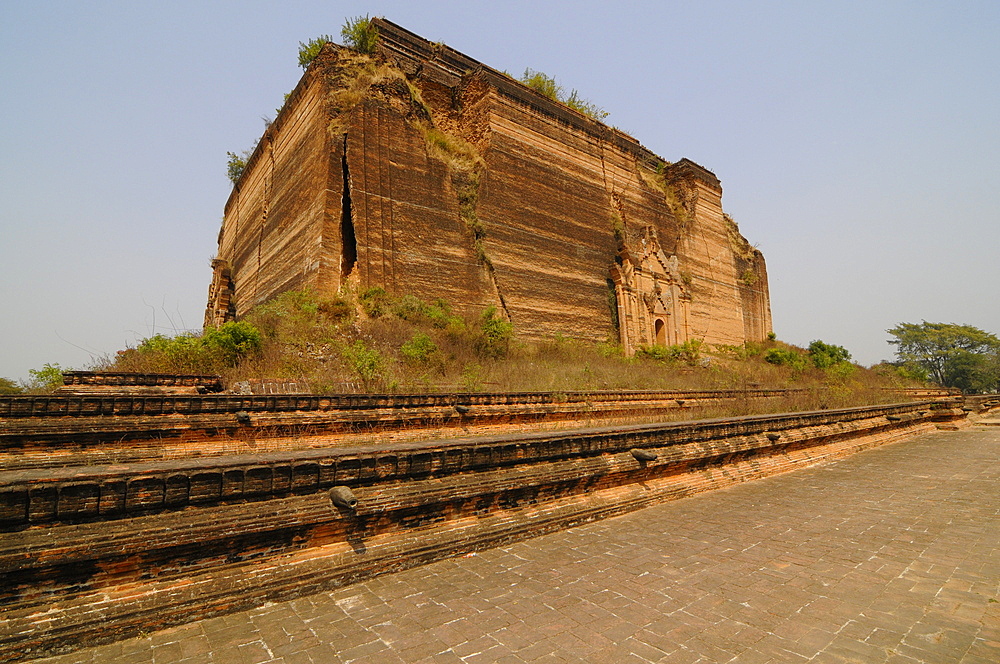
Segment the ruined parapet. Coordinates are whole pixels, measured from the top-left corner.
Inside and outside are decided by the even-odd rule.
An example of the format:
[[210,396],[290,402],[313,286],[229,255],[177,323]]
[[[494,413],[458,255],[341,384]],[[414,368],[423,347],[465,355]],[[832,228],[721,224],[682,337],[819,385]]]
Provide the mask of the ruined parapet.
[[67,371],[63,374],[63,385],[54,392],[55,395],[138,395],[165,394],[188,395],[214,393],[223,391],[222,378],[217,375],[189,374],[175,374],[91,371]]

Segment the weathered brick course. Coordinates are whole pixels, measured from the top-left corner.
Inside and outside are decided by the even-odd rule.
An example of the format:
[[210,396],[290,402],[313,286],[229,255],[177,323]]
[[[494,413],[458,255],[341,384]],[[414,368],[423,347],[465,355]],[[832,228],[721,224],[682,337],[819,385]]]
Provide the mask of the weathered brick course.
[[[466,551],[483,548],[656,503],[838,457],[871,446],[903,439],[965,414],[927,401],[876,407],[700,421],[313,449],[304,439],[298,449],[105,465],[34,468],[0,471],[0,589],[6,609],[0,625],[0,653],[16,658],[35,651],[118,638],[136,631],[293,596]],[[334,486],[348,486],[358,500],[356,509],[334,507],[327,492]],[[633,449],[655,454],[655,459],[637,459]]]

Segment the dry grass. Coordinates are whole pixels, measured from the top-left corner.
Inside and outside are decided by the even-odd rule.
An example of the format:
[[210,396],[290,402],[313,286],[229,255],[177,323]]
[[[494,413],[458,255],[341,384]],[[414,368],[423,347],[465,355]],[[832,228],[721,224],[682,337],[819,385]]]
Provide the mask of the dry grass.
[[[341,298],[320,299],[307,292],[289,292],[256,310],[246,319],[261,331],[263,342],[260,351],[220,370],[229,385],[238,380],[294,380],[308,384],[313,392],[565,392],[611,390],[749,390],[767,388],[795,388],[801,390],[784,399],[746,400],[701,411],[699,417],[844,407],[885,402],[887,388],[904,386],[900,378],[845,363],[822,371],[809,365],[794,367],[769,364],[763,358],[769,347],[794,348],[778,342],[736,347],[715,347],[688,362],[623,357],[615,344],[585,342],[559,337],[532,343],[488,337],[491,328],[483,317],[462,318],[453,314],[446,302],[426,303],[411,297],[381,299],[370,317],[352,302]],[[127,366],[121,361],[100,367],[111,370],[164,371],[161,355],[126,352]],[[198,373],[218,367],[218,362],[211,367],[183,366],[186,371]]]

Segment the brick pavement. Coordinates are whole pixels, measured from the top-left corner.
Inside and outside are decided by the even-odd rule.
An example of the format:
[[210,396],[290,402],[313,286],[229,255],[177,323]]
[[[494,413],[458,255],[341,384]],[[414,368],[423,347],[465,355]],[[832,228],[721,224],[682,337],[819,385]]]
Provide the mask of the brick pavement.
[[748,483],[522,542],[508,547],[436,563],[328,592],[191,624],[46,660],[53,663],[309,663],[664,662],[681,664],[719,662],[1000,663],[1000,426],[959,431],[938,433],[864,452],[836,463]]

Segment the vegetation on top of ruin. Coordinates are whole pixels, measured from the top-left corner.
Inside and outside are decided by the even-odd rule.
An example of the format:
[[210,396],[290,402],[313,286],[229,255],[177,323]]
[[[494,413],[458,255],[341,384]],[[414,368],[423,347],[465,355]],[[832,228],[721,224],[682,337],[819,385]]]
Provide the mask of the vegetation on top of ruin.
[[[368,15],[346,18],[341,28],[342,44],[362,54],[370,55],[374,53],[377,47],[379,38],[378,31]],[[327,43],[335,42],[331,35],[321,35],[306,42],[299,42],[298,57],[298,65],[305,70],[316,58]]]
[[610,114],[599,106],[581,97],[576,89],[572,89],[569,95],[565,95],[565,89],[552,77],[540,71],[526,68],[519,81],[528,87],[551,99],[567,106],[596,120],[602,121]]
[[237,184],[246,168],[248,161],[253,152],[253,148],[242,151],[243,152],[239,153],[227,152],[227,176],[234,186]]
[[[378,41],[378,33],[369,16],[346,18],[341,30],[341,34],[344,44],[360,54],[368,56],[375,52]],[[373,83],[380,79],[379,74],[386,74],[378,64],[366,58],[360,62],[367,65],[365,75],[356,76],[346,90],[345,98],[340,100],[340,104],[346,110],[354,106]],[[298,54],[298,65],[305,70],[313,62],[327,43],[335,42],[331,35],[320,35],[305,42],[299,42]],[[227,152],[227,176],[234,186],[238,183],[257,144],[252,147],[239,153]],[[292,93],[285,93],[282,104],[274,110],[279,114]],[[355,74],[362,73],[355,70]]]
[[312,63],[319,54],[323,47],[328,43],[333,42],[333,37],[329,35],[320,35],[320,36],[309,40],[308,42],[299,42],[298,57],[298,64],[304,71]]
[[689,230],[694,218],[693,210],[692,181],[689,175],[672,168],[669,162],[659,161],[654,172],[640,165],[638,169],[640,177],[647,185],[663,194],[666,202],[678,225],[679,234],[684,234]]
[[[738,225],[730,215],[724,213],[723,218],[728,239],[731,248],[735,254],[744,260],[749,261],[755,261],[760,255],[760,251],[750,243],[741,233]],[[756,275],[755,273],[751,282],[744,281],[747,285],[751,285],[756,282]]]
[[378,31],[368,15],[346,19],[341,29],[341,36],[345,45],[361,53],[372,55],[377,48],[379,36]]

